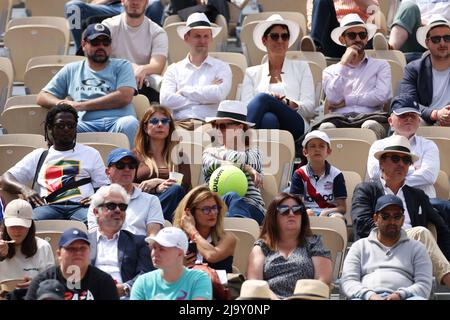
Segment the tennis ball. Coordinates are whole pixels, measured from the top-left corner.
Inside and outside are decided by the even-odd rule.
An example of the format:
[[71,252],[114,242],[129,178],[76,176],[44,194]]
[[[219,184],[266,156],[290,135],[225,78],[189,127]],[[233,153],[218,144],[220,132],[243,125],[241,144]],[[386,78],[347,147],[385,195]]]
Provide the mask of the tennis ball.
[[226,165],[218,168],[214,171],[210,178],[209,185],[210,190],[217,193],[221,196],[229,192],[236,192],[239,196],[244,197],[247,191],[248,187],[247,177],[244,172],[238,168],[232,165]]

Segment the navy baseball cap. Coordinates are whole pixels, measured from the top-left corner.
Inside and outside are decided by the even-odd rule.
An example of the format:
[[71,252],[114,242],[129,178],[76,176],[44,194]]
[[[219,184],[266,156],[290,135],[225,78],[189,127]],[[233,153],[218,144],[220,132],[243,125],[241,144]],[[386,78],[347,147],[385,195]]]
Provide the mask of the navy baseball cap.
[[393,98],[390,108],[392,112],[396,115],[402,115],[402,114],[411,112],[419,115],[421,114],[419,106],[419,104],[412,96],[406,95],[401,95]]
[[86,233],[80,230],[75,228],[72,228],[65,231],[64,232],[61,237],[59,241],[59,247],[66,247],[68,246],[75,241],[80,240],[87,242],[90,246],[90,242]]
[[388,206],[391,205],[395,205],[399,207],[404,211],[403,202],[400,198],[394,195],[390,194],[386,195],[384,195],[379,198],[378,199],[376,203],[375,210],[376,214]]
[[37,300],[64,300],[65,287],[57,280],[55,279],[48,279],[43,281],[39,284],[39,286],[37,292]]
[[96,23],[94,24],[90,24],[85,30],[83,34],[83,40],[92,40],[100,36],[105,36],[111,39],[111,33],[108,27],[100,23]]
[[137,158],[136,157],[130,150],[123,148],[119,148],[112,150],[109,154],[107,160],[107,165],[108,167],[117,162],[121,160],[126,157],[130,157],[131,158],[136,162],[138,162]]

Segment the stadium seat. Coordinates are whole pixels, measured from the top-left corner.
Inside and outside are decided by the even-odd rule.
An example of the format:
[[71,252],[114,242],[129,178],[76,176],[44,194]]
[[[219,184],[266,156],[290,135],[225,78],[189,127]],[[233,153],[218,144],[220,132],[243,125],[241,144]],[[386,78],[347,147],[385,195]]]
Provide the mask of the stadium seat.
[[449,178],[447,174],[444,171],[440,170],[439,173],[438,177],[434,185],[436,192],[436,197],[439,199],[444,200],[448,200],[450,199],[450,195],[449,193],[450,189],[449,184]]
[[38,104],[36,102],[37,94],[29,94],[31,95],[13,96],[11,97],[6,100],[5,106],[4,108],[6,109],[11,106],[26,105],[34,105]]
[[420,126],[416,132],[416,135],[425,137],[426,138],[445,138],[450,139],[450,127],[436,126]]
[[260,227],[256,221],[256,220],[248,218],[232,217],[225,217],[224,220],[224,226],[223,224],[224,229],[230,229],[241,230],[249,232],[256,239],[258,239],[260,235]]
[[64,17],[64,8],[65,4],[69,0],[25,0],[25,7],[27,11],[28,15],[35,16],[49,16]]
[[340,138],[344,138],[357,139],[364,140],[371,144],[377,140],[376,133],[375,135],[374,131],[366,128],[332,128],[334,129],[330,129],[322,130],[328,135],[330,139]]
[[12,92],[13,82],[14,76],[13,67],[11,62],[9,58],[0,57],[0,114],[3,110],[3,107],[10,96]]
[[116,148],[123,148],[128,149],[130,148],[129,141],[126,135],[122,133],[116,132],[85,132],[77,134],[77,142],[86,144],[87,143],[112,144],[116,146]]
[[35,134],[2,134],[4,135],[0,135],[0,145],[13,144],[19,145],[30,146],[36,148],[47,148],[47,143],[43,135]]
[[5,145],[0,145],[0,175],[4,174],[8,170],[12,167],[18,162],[25,156],[37,148],[29,146],[10,144]]
[[150,106],[150,102],[148,98],[144,95],[143,94],[139,94],[135,96],[134,95],[132,102],[133,105],[135,109],[136,116],[139,121],[141,121],[145,113],[148,109]]
[[8,134],[17,133],[44,134],[44,125],[48,109],[45,108],[38,105],[17,105],[15,106],[11,106],[5,109],[2,113],[0,117],[0,122]]
[[248,262],[249,255],[254,245],[256,238],[252,234],[248,232],[243,230],[231,229],[225,229],[226,231],[231,232],[236,236],[237,240],[236,246],[234,251],[233,260],[233,266],[237,268],[241,273],[246,274],[247,270]]

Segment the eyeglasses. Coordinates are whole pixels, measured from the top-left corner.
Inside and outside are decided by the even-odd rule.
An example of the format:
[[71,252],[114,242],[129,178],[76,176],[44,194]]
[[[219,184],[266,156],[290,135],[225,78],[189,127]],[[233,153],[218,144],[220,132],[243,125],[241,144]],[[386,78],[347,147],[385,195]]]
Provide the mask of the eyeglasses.
[[132,170],[136,169],[138,166],[139,165],[135,162],[126,163],[122,162],[117,162],[113,164],[117,169],[122,170],[126,167]]
[[54,126],[56,128],[62,130],[67,127],[69,129],[73,129],[78,125],[75,123],[55,123]]
[[114,210],[118,207],[120,211],[126,211],[128,205],[124,203],[117,203],[109,202],[101,205],[101,207],[106,207],[109,211],[113,211]]
[[362,32],[357,32],[359,33],[353,32],[346,32],[344,35],[348,37],[351,40],[355,40],[357,35],[358,35],[361,40],[367,39],[368,33],[364,31]]
[[282,41],[288,41],[290,37],[290,34],[288,33],[269,33],[270,38],[274,41],[278,41],[281,36]]
[[402,219],[403,215],[404,214],[399,213],[392,216],[386,213],[380,213],[381,218],[385,221],[392,219],[395,219],[393,220],[398,221]]
[[88,41],[91,45],[95,47],[101,45],[99,44],[103,44],[103,46],[107,47],[111,45],[111,39],[105,38],[107,39],[99,39],[98,38]]
[[155,126],[160,124],[164,126],[169,126],[169,125],[171,121],[169,118],[165,118],[159,119],[154,117],[148,120],[148,123]]
[[208,215],[212,214],[217,214],[221,209],[221,207],[217,205],[212,205],[214,206],[207,206],[200,208],[195,208],[197,209],[201,211],[202,211],[203,214]]
[[437,44],[438,44],[442,41],[440,40],[443,39],[445,43],[449,43],[450,41],[450,35],[446,35],[442,36],[432,36],[427,39],[430,39],[432,43]]
[[289,214],[291,210],[294,215],[301,215],[304,209],[305,209],[303,205],[298,205],[290,207],[291,206],[283,205],[279,205],[278,207],[277,205],[277,210],[280,215],[285,216],[289,215]]
[[241,123],[233,122],[229,122],[227,123],[222,123],[216,124],[216,127],[221,130],[223,130],[230,126],[236,126],[240,124]]
[[396,164],[399,163],[400,160],[402,160],[405,165],[408,165],[412,163],[412,158],[409,156],[405,156],[393,155],[387,156],[387,155],[382,157],[385,158],[383,159],[390,158],[392,162]]

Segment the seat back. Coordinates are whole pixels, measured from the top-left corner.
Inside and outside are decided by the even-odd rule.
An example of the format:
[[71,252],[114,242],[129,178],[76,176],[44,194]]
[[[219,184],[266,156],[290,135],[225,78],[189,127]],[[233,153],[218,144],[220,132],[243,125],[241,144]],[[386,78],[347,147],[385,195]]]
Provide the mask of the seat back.
[[6,26],[11,16],[13,1],[11,0],[0,0],[0,36],[1,34],[2,36],[6,29]]
[[301,13],[305,16],[306,16],[306,6],[307,0],[298,0],[294,1],[290,0],[276,0],[278,1],[270,0],[258,0],[258,4],[261,5],[263,11],[272,11],[276,12],[281,11],[293,11]]
[[3,134],[5,135],[0,135],[0,145],[11,144],[29,146],[36,148],[47,148],[47,144],[43,135],[35,134]]
[[428,138],[445,138],[450,139],[450,127],[436,126],[421,126],[416,130],[416,135],[421,136]]
[[231,100],[239,100],[239,97],[237,97],[238,93],[238,87],[242,84],[244,77],[244,71],[237,65],[233,63],[229,63],[230,68],[232,73],[232,85],[229,94],[228,94],[226,99]]
[[351,171],[342,171],[344,178],[347,192],[346,207],[347,208],[345,216],[347,222],[347,226],[352,226],[351,210],[352,198],[354,190],[356,186],[357,185],[362,182],[362,178],[361,177],[357,172]]
[[44,124],[48,111],[49,110],[38,105],[23,105],[21,106],[13,106],[9,107],[3,111],[0,117],[0,122],[8,134],[16,133],[44,134]]
[[450,139],[445,138],[433,137],[429,137],[429,139],[435,142],[439,150],[440,166],[440,170],[444,171],[449,177],[450,175]]
[[126,135],[122,133],[114,132],[86,132],[82,133],[77,133],[77,142],[85,144],[90,143],[104,143],[114,145],[118,148],[130,149],[129,141]]
[[[191,178],[191,184],[193,188],[204,183],[204,177],[202,171],[202,164],[203,144],[192,141],[181,141],[173,151],[175,154],[172,155],[172,159],[178,159],[179,163],[189,164],[190,168]],[[180,158],[179,154],[182,154],[182,158]]]
[[391,87],[393,95],[396,96],[397,94],[398,87],[403,78],[404,72],[403,68],[400,64],[400,63],[393,60],[387,60],[390,66],[391,70]]
[[254,29],[259,22],[260,21],[253,21],[243,25],[240,33],[240,37],[243,53],[246,57],[248,66],[259,65],[261,60],[265,53],[255,46],[253,39],[253,33]]
[[366,141],[360,139],[338,138],[332,138],[331,141],[331,146],[332,152],[329,156],[327,160],[334,166],[341,170],[350,171],[354,171],[358,173],[361,177],[365,177],[367,165],[367,160],[369,151],[371,144]]
[[7,100],[4,108],[6,109],[11,106],[24,105],[34,105],[38,104],[36,102],[37,94],[29,94],[31,95],[15,96],[9,97]]
[[246,68],[248,67],[246,57],[242,53],[236,52],[209,52],[209,55],[213,57],[221,60],[228,63],[232,63],[237,65],[238,66],[245,72]]
[[440,170],[436,181],[434,185],[436,192],[436,197],[439,199],[444,200],[448,200],[450,199],[450,195],[449,193],[450,189],[449,184],[449,178],[447,174],[442,170]]
[[259,190],[261,190],[261,195],[263,199],[265,206],[266,210],[267,209],[269,205],[273,200],[280,192],[280,190],[278,190],[277,182],[274,176],[269,174],[264,173],[263,176],[263,187]]
[[241,230],[249,232],[255,239],[258,239],[260,235],[260,227],[256,221],[256,220],[250,218],[232,217],[225,217],[224,220],[224,226],[223,224],[224,229],[228,229]]
[[235,248],[233,258],[233,264],[241,273],[246,274],[247,270],[249,256],[252,249],[256,240],[256,238],[252,234],[248,232],[243,230],[231,229],[224,229],[229,232],[232,232],[237,239],[236,247]]
[[18,162],[25,156],[37,148],[30,146],[11,144],[7,144],[5,145],[0,145],[0,175],[4,173],[12,167]]
[[68,0],[25,0],[25,7],[29,15],[34,16],[49,16],[64,17],[64,7],[67,1]]
[[405,56],[403,52],[398,50],[380,50],[368,49],[364,51],[370,56],[374,58],[387,60],[391,60],[397,62],[401,65],[403,69],[406,65],[406,60]]
[[135,109],[136,115],[138,120],[141,121],[145,113],[148,109],[150,106],[150,102],[148,98],[144,95],[143,94],[139,94],[135,96],[134,95],[132,103]]
[[14,76],[13,67],[11,62],[9,58],[4,57],[0,57],[0,113],[3,111],[3,107],[10,96],[12,92],[13,82]]
[[376,135],[374,131],[366,128],[335,128],[331,129],[322,130],[328,135],[330,139],[337,139],[342,138],[357,139],[367,141],[370,145],[377,140]]
[[57,251],[59,248],[59,241],[62,235],[63,231],[36,231],[36,237],[38,237],[48,242],[51,246],[56,264],[58,264],[58,258]]
[[107,162],[108,156],[114,149],[118,148],[118,146],[114,144],[101,142],[84,142],[83,144],[87,146],[91,147],[95,149],[99,152],[105,166],[107,165]]
[[60,231],[61,233],[68,229],[72,228],[76,228],[84,232],[88,232],[87,226],[82,222],[81,221],[73,220],[35,220],[35,223],[36,231]]
[[170,24],[174,23],[183,22],[182,20],[178,14],[173,14],[175,15],[170,15],[165,18],[163,23],[163,27],[165,27]]

